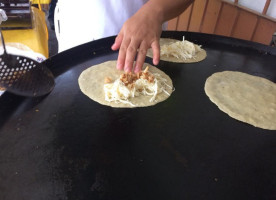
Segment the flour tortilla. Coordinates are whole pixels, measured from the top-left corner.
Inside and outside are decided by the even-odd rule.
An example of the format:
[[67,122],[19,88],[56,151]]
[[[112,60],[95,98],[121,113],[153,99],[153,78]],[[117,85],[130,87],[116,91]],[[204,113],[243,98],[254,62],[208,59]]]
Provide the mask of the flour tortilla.
[[240,72],[228,71],[220,72],[212,74],[206,81],[205,86],[205,91],[210,100],[217,105],[219,109],[226,113],[230,116],[238,120],[242,121],[257,127],[270,130],[276,130],[276,84],[266,79],[259,77]]
[[[105,100],[104,87],[104,81],[105,77],[110,77],[114,81],[120,77],[123,72],[116,69],[116,61],[108,61],[103,63],[93,66],[83,71],[79,77],[78,81],[81,91],[90,98],[95,101],[103,105],[114,107],[127,108],[142,107],[151,106],[156,104],[167,99],[169,96],[163,92],[156,96],[156,100],[152,102],[149,101],[152,96],[147,96],[141,95],[137,97],[131,98],[131,102],[136,106],[132,106],[129,104],[119,103],[113,102],[109,102]],[[169,76],[157,68],[145,63],[143,69],[147,66],[149,66],[149,71],[152,73],[158,73],[167,80],[167,84],[173,88],[172,81]],[[173,89],[167,88],[168,93],[171,94]]]
[[[203,60],[207,57],[207,54],[205,50],[203,49],[195,55],[195,58],[185,59],[178,58],[171,56],[169,57],[165,55],[160,56],[160,60],[171,62],[178,63],[192,63],[199,62]],[[168,38],[160,38],[160,49],[162,45],[167,45],[174,42],[178,42],[179,40],[172,39]],[[153,58],[153,54],[152,49],[149,49],[147,53],[147,56]]]

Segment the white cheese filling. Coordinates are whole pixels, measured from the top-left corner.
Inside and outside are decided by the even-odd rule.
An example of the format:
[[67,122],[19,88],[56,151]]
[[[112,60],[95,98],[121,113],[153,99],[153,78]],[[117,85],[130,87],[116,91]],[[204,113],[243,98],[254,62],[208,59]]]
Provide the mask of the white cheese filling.
[[188,41],[183,38],[183,41],[179,41],[164,45],[161,46],[160,55],[161,56],[166,55],[164,56],[171,57],[175,57],[179,59],[184,59],[184,60],[188,59],[195,58],[197,53],[202,50],[201,46],[198,45]]
[[170,95],[166,89],[167,88],[173,89],[172,88],[172,87],[166,83],[167,80],[157,73],[154,74],[154,79],[151,83],[147,80],[148,79],[140,78],[136,80],[131,88],[126,86],[120,79],[120,78],[116,80],[112,83],[108,83],[104,84],[104,86],[105,100],[109,102],[114,102],[118,103],[120,102],[125,104],[129,104],[133,106],[136,106],[131,102],[131,98],[133,98],[141,95],[145,95],[152,96],[149,101],[151,102],[155,101],[156,97],[158,94],[163,92],[170,96]]

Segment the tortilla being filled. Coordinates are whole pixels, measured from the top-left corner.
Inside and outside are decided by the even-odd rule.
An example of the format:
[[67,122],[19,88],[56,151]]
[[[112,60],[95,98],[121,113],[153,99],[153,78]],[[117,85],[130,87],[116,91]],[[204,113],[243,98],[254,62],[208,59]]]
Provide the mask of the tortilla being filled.
[[[103,105],[114,107],[127,108],[142,107],[151,106],[156,104],[167,99],[171,94],[173,90],[173,86],[172,81],[169,76],[157,68],[145,63],[142,69],[145,69],[148,65],[148,73],[152,74],[158,82],[158,84],[152,84],[151,87],[156,89],[157,93],[153,93],[146,88],[144,90],[145,84],[143,84],[144,80],[139,79],[139,85],[136,79],[137,84],[134,86],[124,85],[120,82],[120,78],[124,77],[124,72],[116,69],[116,61],[108,61],[103,63],[93,66],[83,71],[79,77],[78,81],[81,91],[90,98],[95,101]],[[123,94],[132,94],[135,96],[129,95],[128,99],[124,98]],[[131,89],[135,86],[137,90],[133,93],[131,93]],[[104,82],[108,79],[108,83]],[[119,99],[114,97],[122,97]],[[109,94],[113,92],[116,94]]]
[[[173,39],[165,38],[160,38],[160,60],[178,63],[192,63],[199,62],[205,59],[207,55],[206,51],[203,49],[198,45],[183,39],[183,41]],[[148,49],[147,56],[152,58],[153,54],[152,49]]]
[[240,72],[228,71],[220,72],[212,74],[206,81],[205,86],[205,91],[210,100],[217,105],[219,109],[226,113],[233,118],[260,128],[271,130],[276,130],[276,84],[264,78],[259,77]]

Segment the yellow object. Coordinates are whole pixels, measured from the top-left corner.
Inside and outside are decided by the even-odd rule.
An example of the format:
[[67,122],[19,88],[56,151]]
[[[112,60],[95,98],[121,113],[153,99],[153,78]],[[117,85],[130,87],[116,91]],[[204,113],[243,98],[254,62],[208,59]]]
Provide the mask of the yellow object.
[[47,58],[49,57],[48,42],[48,31],[45,17],[45,13],[40,9],[36,8],[32,6],[31,8],[32,14],[32,23],[33,27],[32,29],[28,29],[6,30],[2,30],[5,41],[5,43],[19,43],[23,44],[27,46],[35,52],[43,55]]
[[50,4],[51,0],[31,0],[32,4]]

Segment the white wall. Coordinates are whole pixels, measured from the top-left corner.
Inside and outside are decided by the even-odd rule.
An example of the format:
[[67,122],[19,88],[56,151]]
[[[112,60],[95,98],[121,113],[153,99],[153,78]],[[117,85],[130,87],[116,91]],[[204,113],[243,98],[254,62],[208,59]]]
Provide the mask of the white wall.
[[[264,7],[266,2],[266,0],[239,0],[238,2],[239,4],[248,8],[256,11],[260,13],[262,13]],[[276,0],[271,0],[274,1]]]
[[271,2],[267,12],[267,15],[276,19],[276,0],[271,0]]
[[[240,5],[248,8],[258,12],[261,13],[262,13],[264,7],[266,2],[266,0],[239,0],[238,3]],[[271,0],[269,7],[267,11],[267,15],[276,19],[276,0]],[[234,2],[235,2],[235,0],[229,0],[227,1]]]

